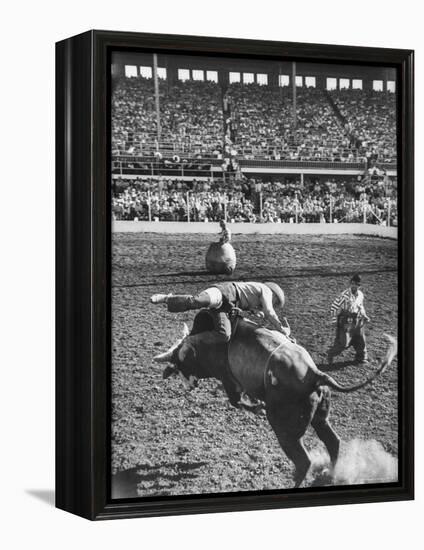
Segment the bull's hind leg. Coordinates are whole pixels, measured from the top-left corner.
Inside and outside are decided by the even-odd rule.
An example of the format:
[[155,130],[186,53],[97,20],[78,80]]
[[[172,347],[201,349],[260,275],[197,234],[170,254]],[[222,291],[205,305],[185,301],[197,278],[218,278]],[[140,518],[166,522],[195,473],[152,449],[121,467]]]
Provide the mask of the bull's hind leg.
[[[300,486],[304,480],[311,465],[311,460],[304,446],[302,439],[310,422],[315,410],[315,403],[311,402],[307,399],[301,401],[293,402],[288,406],[289,396],[285,402],[285,396],[280,396],[280,398],[274,402],[273,407],[268,401],[267,416],[269,421],[278,439],[280,446],[289,459],[295,464],[295,473],[294,480],[296,488]],[[285,403],[285,407],[281,405]]]
[[328,420],[330,410],[331,394],[328,387],[321,387],[321,397],[314,415],[312,419],[311,424],[318,436],[324,443],[328,451],[333,466],[334,466],[338,458],[340,446],[340,439],[332,427]]
[[294,487],[296,488],[300,487],[306,476],[311,465],[311,460],[304,446],[302,439],[296,439],[291,437],[283,436],[278,438],[280,445],[287,456],[295,464]]

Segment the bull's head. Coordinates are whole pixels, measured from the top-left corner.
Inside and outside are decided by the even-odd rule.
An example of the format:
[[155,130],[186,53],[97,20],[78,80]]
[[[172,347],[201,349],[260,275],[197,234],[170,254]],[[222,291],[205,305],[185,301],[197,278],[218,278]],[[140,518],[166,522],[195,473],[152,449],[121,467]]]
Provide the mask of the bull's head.
[[177,340],[167,351],[154,357],[153,360],[160,363],[167,362],[173,363],[169,365],[163,370],[163,378],[166,379],[171,376],[175,375],[179,375],[184,383],[185,386],[190,390],[196,387],[198,382],[197,376],[195,375],[196,369],[193,361],[189,360],[189,353],[180,353],[180,351],[186,338],[189,334],[189,330],[186,324],[184,322],[182,337]]

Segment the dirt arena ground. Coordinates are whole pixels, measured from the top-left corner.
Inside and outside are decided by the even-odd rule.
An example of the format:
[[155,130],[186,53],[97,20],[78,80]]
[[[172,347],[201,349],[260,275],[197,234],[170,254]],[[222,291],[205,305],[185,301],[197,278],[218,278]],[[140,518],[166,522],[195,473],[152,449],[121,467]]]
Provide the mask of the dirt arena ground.
[[[165,307],[149,304],[149,296],[156,292],[195,293],[226,277],[216,277],[204,272],[204,257],[211,235],[164,235],[141,233],[113,234],[112,329],[112,498],[284,489],[292,487],[292,465],[281,450],[265,416],[234,409],[217,381],[201,381],[198,388],[188,394],[179,378],[162,379],[163,366],[151,361],[154,355],[167,349],[180,335],[184,321],[190,325],[195,312],[172,314]],[[375,367],[375,361],[385,350],[384,332],[397,335],[397,242],[393,240],[359,236],[334,236],[234,235],[233,242],[238,261],[233,280],[273,280],[279,283],[286,293],[285,315],[291,324],[293,335],[311,354],[318,366],[345,384],[361,380]],[[333,393],[332,424],[345,444],[355,439],[377,440],[392,457],[397,457],[397,359],[372,386],[352,394]],[[358,270],[362,275],[366,309],[372,321],[367,327],[368,346],[371,363],[368,367],[352,365],[353,350],[346,351],[330,369],[325,362],[326,352],[333,338],[333,330],[330,324],[329,306],[336,295],[347,287],[350,275]],[[305,446],[314,453],[321,445],[313,431],[307,431]]]

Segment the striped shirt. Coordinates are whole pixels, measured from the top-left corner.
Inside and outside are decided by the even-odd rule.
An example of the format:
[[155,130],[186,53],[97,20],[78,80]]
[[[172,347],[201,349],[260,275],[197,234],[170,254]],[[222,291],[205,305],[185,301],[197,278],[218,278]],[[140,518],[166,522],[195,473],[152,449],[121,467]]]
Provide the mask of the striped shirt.
[[358,289],[356,294],[353,294],[350,287],[343,292],[335,299],[331,305],[331,315],[334,320],[341,311],[346,311],[350,313],[359,313],[364,316],[366,315],[363,303],[364,301],[364,296],[362,292]]

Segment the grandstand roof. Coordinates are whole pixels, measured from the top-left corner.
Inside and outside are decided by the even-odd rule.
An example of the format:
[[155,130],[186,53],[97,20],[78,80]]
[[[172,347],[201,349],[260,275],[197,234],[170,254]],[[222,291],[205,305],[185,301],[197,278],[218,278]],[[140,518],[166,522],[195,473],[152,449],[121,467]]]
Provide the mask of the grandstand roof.
[[[281,74],[290,74],[292,70],[292,61],[279,61],[250,58],[218,57],[213,57],[201,55],[195,56],[191,55],[171,54],[164,55],[158,54],[158,65],[164,67],[172,67],[211,70],[219,70],[274,73]],[[307,76],[324,76],[329,77],[395,80],[395,69],[390,67],[345,64],[317,63],[296,61],[296,74]],[[113,65],[138,65],[153,66],[152,53],[126,52],[113,52]]]

